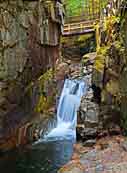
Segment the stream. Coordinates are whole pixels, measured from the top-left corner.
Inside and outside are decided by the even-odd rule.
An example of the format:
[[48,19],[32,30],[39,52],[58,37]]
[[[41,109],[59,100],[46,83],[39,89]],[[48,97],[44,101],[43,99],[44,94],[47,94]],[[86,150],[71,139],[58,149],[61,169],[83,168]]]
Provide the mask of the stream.
[[3,173],[57,173],[57,171],[58,169],[69,161],[72,155],[73,151],[73,143],[70,139],[70,141],[64,140],[65,141],[60,140],[62,141],[56,141],[44,142],[38,143],[38,144],[28,148],[24,149],[17,150],[7,153],[6,156],[1,157],[0,162],[0,172]]
[[86,91],[86,87],[84,82],[79,80],[72,80],[66,79],[64,85],[59,102],[58,108],[57,111],[57,123],[56,127],[51,130],[51,131],[38,141],[31,146],[26,148],[22,149],[21,148],[12,152],[7,153],[4,157],[1,157],[0,162],[0,172],[3,173],[57,173],[57,170],[70,160],[73,152],[73,144],[75,143],[76,139],[76,135],[77,115],[77,111],[80,105],[81,98],[84,94]]

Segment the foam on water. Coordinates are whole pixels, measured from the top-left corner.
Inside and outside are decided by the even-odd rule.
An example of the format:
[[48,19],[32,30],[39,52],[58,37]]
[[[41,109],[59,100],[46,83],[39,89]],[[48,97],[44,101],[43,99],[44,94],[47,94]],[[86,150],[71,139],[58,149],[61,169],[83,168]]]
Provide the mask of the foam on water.
[[49,132],[49,134],[44,137],[46,141],[47,140],[52,140],[69,139],[76,139],[76,132],[77,116],[77,112],[80,105],[81,99],[81,98],[84,94],[86,91],[86,87],[85,82],[77,80],[72,80],[66,79],[64,85],[61,96],[59,102],[57,113],[57,124],[56,128],[55,128]]

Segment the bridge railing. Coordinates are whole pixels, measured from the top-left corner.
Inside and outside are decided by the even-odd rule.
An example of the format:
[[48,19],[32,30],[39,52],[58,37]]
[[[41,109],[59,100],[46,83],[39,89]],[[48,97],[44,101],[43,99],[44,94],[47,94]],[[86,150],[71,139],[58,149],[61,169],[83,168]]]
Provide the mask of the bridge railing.
[[79,22],[86,21],[92,21],[100,18],[100,13],[96,14],[94,14],[90,16],[83,15],[81,16],[74,16],[66,17],[65,20],[65,24],[68,23],[73,23],[77,22],[81,21]]
[[[63,35],[66,36],[76,34],[83,34],[88,32],[92,32],[95,31],[95,23],[99,22],[99,27],[103,28],[104,19],[106,16],[117,15],[117,13],[119,10],[121,6],[122,0],[107,0],[106,3],[101,3],[100,6],[95,6],[97,7],[96,11],[94,8],[91,8],[92,12],[91,10],[88,16],[88,13],[84,13],[83,15],[79,16],[67,16],[66,21],[65,19],[64,31]],[[104,0],[99,0],[100,2]],[[99,28],[98,31],[101,31]],[[92,0],[94,1],[96,0]]]
[[78,22],[70,23],[64,25],[64,31],[63,36],[73,35],[80,34],[86,34],[84,33],[94,32],[95,28],[94,30],[94,24],[100,20],[91,20],[89,21],[82,21]]
[[115,14],[119,11],[119,7],[120,8],[123,1],[124,0],[80,0],[80,3],[83,2],[81,3],[85,2],[85,3],[84,7],[82,4],[82,8],[80,5],[79,9],[76,10],[80,12],[76,12],[76,14],[70,11],[74,9],[69,9],[68,4],[69,4],[69,0],[67,0],[67,2],[65,6],[66,8],[65,24],[66,23],[70,23],[75,22],[86,21],[98,19],[104,15],[117,15]]

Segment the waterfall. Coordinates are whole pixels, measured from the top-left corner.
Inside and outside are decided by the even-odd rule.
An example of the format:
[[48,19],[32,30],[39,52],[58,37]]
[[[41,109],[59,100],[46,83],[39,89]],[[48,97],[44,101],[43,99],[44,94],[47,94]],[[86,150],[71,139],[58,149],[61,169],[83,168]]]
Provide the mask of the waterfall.
[[46,140],[50,140],[65,139],[76,139],[76,132],[77,116],[77,112],[80,105],[81,99],[81,98],[84,94],[86,91],[86,86],[84,81],[76,80],[72,80],[66,79],[64,85],[60,99],[57,111],[57,124],[56,128],[55,128],[49,132],[49,134],[44,137]]

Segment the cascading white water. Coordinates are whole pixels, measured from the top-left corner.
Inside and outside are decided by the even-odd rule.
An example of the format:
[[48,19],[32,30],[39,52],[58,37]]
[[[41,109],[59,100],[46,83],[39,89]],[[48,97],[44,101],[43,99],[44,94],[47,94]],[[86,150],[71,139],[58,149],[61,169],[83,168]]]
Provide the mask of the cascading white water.
[[66,79],[64,85],[60,99],[57,111],[57,125],[49,134],[45,136],[45,139],[49,140],[66,139],[76,139],[76,132],[77,116],[77,112],[80,105],[81,99],[81,98],[84,94],[86,91],[86,87],[85,82],[77,80],[72,80]]

